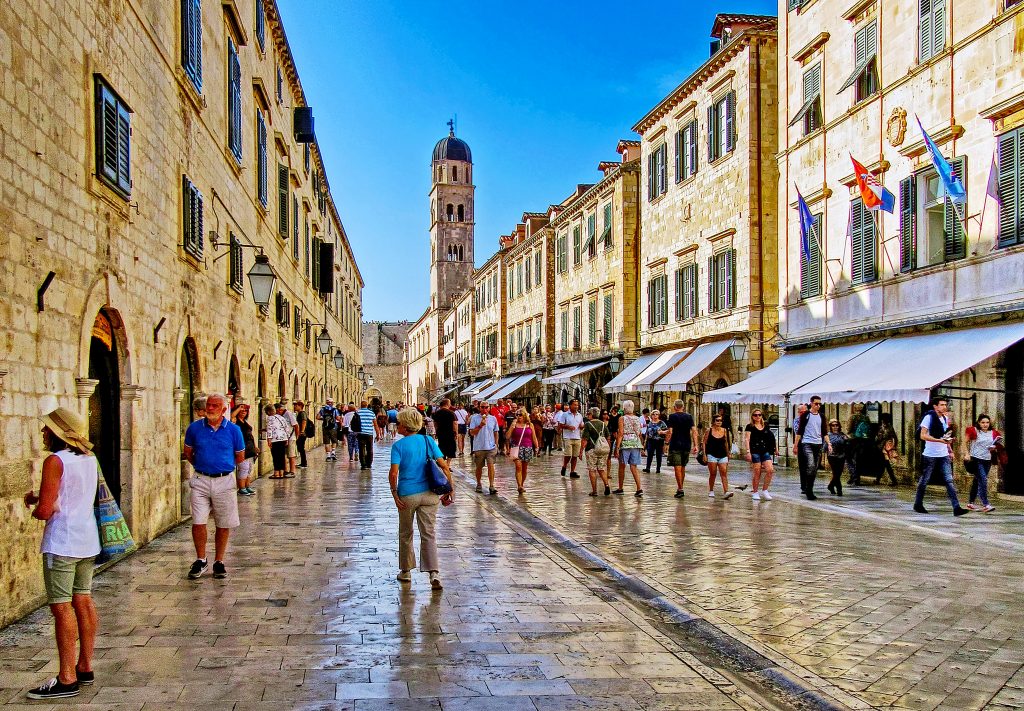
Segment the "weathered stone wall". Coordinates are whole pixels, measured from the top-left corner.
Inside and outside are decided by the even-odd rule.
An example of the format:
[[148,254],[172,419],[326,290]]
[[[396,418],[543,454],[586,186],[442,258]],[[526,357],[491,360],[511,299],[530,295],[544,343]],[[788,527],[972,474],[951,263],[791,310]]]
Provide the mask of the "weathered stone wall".
[[374,387],[380,390],[384,400],[399,401],[403,399],[403,368],[404,346],[413,323],[407,321],[395,322],[381,322],[371,321],[362,323],[362,351],[364,370],[374,378]]
[[[233,372],[239,395],[254,403],[260,395],[322,401],[326,394],[352,393],[360,356],[358,319],[336,317],[335,313],[359,314],[362,282],[332,203],[322,216],[312,190],[312,175],[323,167],[314,147],[310,170],[304,167],[303,147],[293,141],[291,107],[304,101],[273,3],[269,1],[265,51],[260,51],[254,35],[255,1],[237,2],[246,41],[238,37],[241,69],[242,161],[227,151],[226,62],[228,37],[235,34],[220,3],[203,3],[203,90],[197,91],[181,68],[179,3],[44,3],[13,0],[0,6],[0,111],[3,121],[0,167],[0,248],[5,256],[0,267],[0,371],[0,461],[0,536],[6,543],[0,562],[0,626],[43,602],[38,550],[43,524],[30,518],[21,500],[25,492],[38,487],[43,457],[37,416],[60,404],[86,413],[93,323],[102,309],[112,323],[113,356],[119,368],[113,408],[103,416],[120,422],[120,437],[109,444],[120,454],[119,471],[105,474],[121,479],[121,502],[135,540],[143,544],[180,521],[187,508],[180,445],[183,352],[192,352],[196,391],[226,391]],[[239,294],[230,287],[228,250],[211,248],[212,232],[223,244],[231,234],[263,248],[278,275],[278,289],[312,321],[324,321],[324,304],[311,288],[303,259],[293,259],[291,241],[278,238],[275,181],[278,161],[289,165],[291,189],[315,233],[338,241],[336,276],[349,287],[328,300],[327,328],[346,359],[346,371],[327,366],[314,345],[257,311],[246,282]],[[94,75],[100,75],[131,109],[131,196],[127,199],[96,178]],[[269,210],[257,203],[255,170],[256,82],[274,90],[278,64],[284,69],[284,96],[268,108]],[[204,196],[203,259],[191,259],[182,249],[183,175],[187,175]],[[42,310],[37,309],[36,291],[53,272]],[[253,264],[253,250],[245,251],[243,273]]]

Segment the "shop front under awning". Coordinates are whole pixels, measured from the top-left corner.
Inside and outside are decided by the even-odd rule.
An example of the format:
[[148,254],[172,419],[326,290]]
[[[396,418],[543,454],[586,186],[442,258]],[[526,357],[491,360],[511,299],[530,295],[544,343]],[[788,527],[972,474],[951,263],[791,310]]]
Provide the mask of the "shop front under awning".
[[627,392],[627,387],[631,381],[639,377],[661,354],[656,353],[642,355],[628,365],[602,388],[603,392],[607,394]]
[[463,390],[462,389],[461,395],[467,397],[475,395],[479,392],[492,381],[489,379],[483,379],[473,383]]
[[766,404],[782,405],[787,398],[802,402],[817,394],[827,403],[847,403],[881,401],[926,402],[936,386],[1024,339],[1024,322],[997,325],[877,339],[861,343],[785,354],[774,363],[738,384],[705,393],[702,401],[711,403]]
[[735,342],[731,339],[702,344],[688,351],[684,358],[679,361],[653,384],[653,391],[658,392],[682,392],[687,390],[690,382],[708,368]]
[[509,383],[498,390],[494,391],[485,398],[488,402],[493,403],[498,400],[508,397],[517,392],[529,383],[537,378],[536,374],[521,375],[515,378]]
[[542,380],[543,384],[561,384],[571,382],[572,378],[589,372],[601,367],[610,364],[610,359],[596,362],[574,366],[567,369],[554,372],[551,376]]
[[516,379],[516,376],[505,376],[494,381],[484,388],[479,391],[474,397],[475,400],[487,401],[491,394],[501,389]]

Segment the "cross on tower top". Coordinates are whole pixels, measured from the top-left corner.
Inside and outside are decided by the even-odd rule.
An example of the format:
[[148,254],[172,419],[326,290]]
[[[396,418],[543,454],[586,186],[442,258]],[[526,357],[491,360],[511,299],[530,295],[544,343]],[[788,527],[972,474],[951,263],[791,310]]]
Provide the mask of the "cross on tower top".
[[451,119],[446,123],[449,127],[450,131],[450,136],[454,136],[455,135],[454,130],[454,121],[455,120]]

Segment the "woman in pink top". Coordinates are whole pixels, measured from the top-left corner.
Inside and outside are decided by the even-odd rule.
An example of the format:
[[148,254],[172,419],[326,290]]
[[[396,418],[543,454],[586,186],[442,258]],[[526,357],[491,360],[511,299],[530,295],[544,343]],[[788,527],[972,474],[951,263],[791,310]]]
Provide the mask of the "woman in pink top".
[[530,419],[529,414],[525,408],[519,408],[515,420],[508,428],[506,439],[510,448],[510,455],[515,462],[517,487],[519,494],[525,493],[524,487],[527,476],[528,464],[533,458],[541,440],[538,431]]

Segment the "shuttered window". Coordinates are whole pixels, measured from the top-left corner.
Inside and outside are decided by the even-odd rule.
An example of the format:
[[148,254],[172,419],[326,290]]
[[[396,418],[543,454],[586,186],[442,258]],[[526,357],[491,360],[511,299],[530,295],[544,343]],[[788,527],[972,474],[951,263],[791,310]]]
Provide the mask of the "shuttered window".
[[851,202],[851,214],[850,225],[852,262],[851,273],[851,280],[854,285],[876,282],[878,277],[877,258],[877,238],[875,217],[864,205],[862,199],[858,198]]
[[802,300],[820,296],[822,291],[822,263],[820,250],[822,213],[813,215],[813,226],[808,239],[809,247],[809,255],[805,255],[801,249],[800,295]]
[[605,251],[611,250],[613,243],[612,237],[613,217],[613,204],[610,202],[603,206],[603,223],[601,239],[604,246]]
[[543,274],[543,248],[537,251],[535,255],[535,267],[534,271],[535,283],[538,287],[542,284]]
[[597,298],[595,297],[588,301],[588,342],[592,346],[597,345],[598,319],[598,305]]
[[[945,194],[935,170],[929,169],[908,177],[901,181],[899,190],[900,204],[900,272],[907,273],[917,268],[964,258],[966,254],[966,239],[961,218],[968,214],[966,204],[956,205]],[[966,156],[960,156],[949,161],[954,173],[967,186]],[[937,219],[941,212],[941,222]]]
[[911,175],[901,181],[899,189],[900,209],[899,215],[900,223],[900,273],[908,273],[917,267],[917,195],[918,189],[916,176]]
[[319,266],[320,248],[321,240],[314,237],[311,242],[312,246],[312,250],[311,265],[312,269],[311,278],[311,284],[314,291],[320,291],[320,270]]
[[261,51],[265,49],[265,13],[263,0],[256,0],[255,5],[255,34]]
[[582,261],[582,244],[581,227],[577,226],[573,228],[573,266],[579,266]]
[[668,181],[667,170],[667,144],[663,142],[655,147],[648,156],[648,199],[653,200],[664,194],[667,190]]
[[293,338],[297,343],[300,338],[302,328],[301,317],[301,306],[295,305],[292,310],[293,318]]
[[860,101],[874,94],[878,89],[877,66],[876,56],[877,52],[877,21],[873,21],[859,29],[855,34],[854,45],[854,70],[836,93],[840,94],[850,87],[856,85],[856,101]]
[[999,222],[998,245],[1004,247],[1024,243],[1024,129],[1018,129],[998,137],[998,154],[997,181],[999,200]]
[[300,257],[299,232],[299,203],[297,197],[292,197],[293,210],[292,219],[292,257],[297,262]]
[[582,304],[577,304],[573,306],[572,313],[572,347],[575,349],[579,349],[582,344]]
[[[967,202],[957,205],[947,196],[944,202],[944,249],[946,261],[966,258],[966,239],[963,226],[969,214],[967,208]],[[954,175],[960,178],[965,190],[968,186],[967,173],[967,156],[959,156],[949,161]]]
[[679,268],[675,273],[675,314],[676,322],[696,318],[697,314],[697,263],[692,263]]
[[561,325],[561,348],[563,351],[568,349],[569,338],[568,337],[568,309],[561,311],[560,327]]
[[564,232],[556,238],[556,268],[559,273],[564,273],[567,269],[567,236]]
[[946,0],[919,0],[919,61],[924,62],[941,52],[945,48],[946,10]]
[[587,236],[584,248],[589,259],[595,258],[597,253],[596,236],[596,213],[591,213],[587,218]]
[[733,309],[736,299],[735,290],[736,249],[727,249],[708,258],[708,312],[713,313]]
[[304,268],[306,277],[309,278],[310,274],[310,227],[308,219],[304,222]]
[[287,166],[283,164],[279,164],[278,177],[278,191],[279,199],[278,203],[279,219],[279,236],[283,239],[288,239],[289,205],[289,171]]
[[[708,162],[710,163],[733,151],[736,144],[736,91],[730,91],[708,108]],[[696,126],[694,126],[694,140],[696,140]]]
[[132,184],[131,179],[131,111],[101,78],[97,75],[95,81],[95,95],[96,175],[105,183],[126,198],[130,197]]
[[191,182],[187,176],[183,176],[183,239],[182,246],[186,253],[198,259],[202,258],[204,250],[204,231],[203,196],[197,187]]
[[648,283],[648,325],[653,328],[667,324],[668,305],[667,300],[667,274],[661,274],[651,278]]
[[242,120],[241,97],[241,71],[237,49],[233,41],[229,37],[228,42],[228,95],[227,99],[228,113],[228,139],[229,149],[238,162],[242,162]]
[[264,117],[262,111],[257,108],[256,137],[257,191],[260,204],[265,208],[268,204],[268,171],[267,148],[267,129]]
[[697,172],[697,136],[698,126],[697,121],[693,120],[676,133],[676,155],[675,164],[676,170],[675,177],[677,183],[689,179]]
[[243,251],[240,240],[232,233],[230,233],[229,240],[229,287],[241,295],[243,292]]
[[181,0],[181,26],[182,30],[181,45],[182,65],[185,72],[198,91],[202,92],[202,12],[200,0]]
[[533,262],[532,259],[532,255],[528,254],[524,257],[525,274],[524,279],[525,291],[530,291],[533,285],[532,272],[533,271],[532,266]]
[[802,123],[803,135],[807,135],[819,129],[822,124],[821,89],[821,64],[819,63],[804,72],[802,82],[802,106],[791,122],[791,126]]

